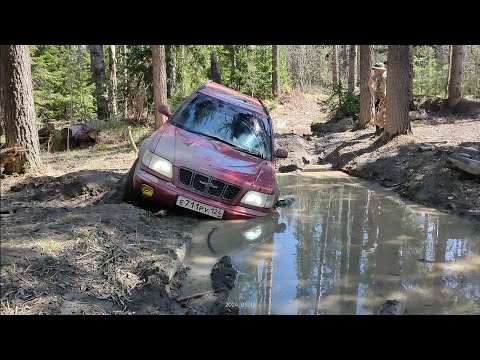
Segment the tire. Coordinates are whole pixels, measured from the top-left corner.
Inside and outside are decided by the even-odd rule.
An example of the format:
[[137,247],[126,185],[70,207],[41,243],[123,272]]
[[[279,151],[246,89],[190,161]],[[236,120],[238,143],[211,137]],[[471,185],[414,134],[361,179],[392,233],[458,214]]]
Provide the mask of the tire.
[[133,186],[133,178],[136,166],[138,162],[138,157],[133,164],[131,168],[127,174],[126,177],[123,194],[123,199],[128,202],[137,201],[141,199],[139,192],[134,189]]

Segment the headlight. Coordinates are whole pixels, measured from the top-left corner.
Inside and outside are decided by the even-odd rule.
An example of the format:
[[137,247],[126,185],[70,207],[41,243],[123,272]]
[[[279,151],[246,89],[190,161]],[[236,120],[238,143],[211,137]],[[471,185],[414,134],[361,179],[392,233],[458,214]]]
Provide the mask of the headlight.
[[169,178],[172,178],[172,163],[169,161],[153,153],[148,150],[146,150],[144,154],[142,159],[142,163],[149,168],[162,175]]
[[248,191],[242,199],[241,202],[242,203],[253,206],[260,207],[269,208],[273,206],[274,197],[276,197],[274,195],[270,195],[254,191]]

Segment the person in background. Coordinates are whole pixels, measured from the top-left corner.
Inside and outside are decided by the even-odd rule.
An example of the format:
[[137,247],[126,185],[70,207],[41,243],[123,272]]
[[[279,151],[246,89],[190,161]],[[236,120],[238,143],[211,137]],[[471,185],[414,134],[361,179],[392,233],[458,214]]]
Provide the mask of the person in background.
[[383,131],[385,119],[386,107],[386,75],[387,77],[386,70],[387,70],[383,63],[377,62],[371,69],[373,70],[373,74],[369,80],[369,87],[374,98],[375,110],[374,124],[376,128],[375,135],[380,135]]

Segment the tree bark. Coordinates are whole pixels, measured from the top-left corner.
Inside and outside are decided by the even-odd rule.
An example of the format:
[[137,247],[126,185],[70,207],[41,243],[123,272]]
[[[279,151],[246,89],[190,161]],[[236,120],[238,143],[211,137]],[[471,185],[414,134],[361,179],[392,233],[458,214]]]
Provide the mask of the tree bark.
[[2,73],[0,70],[0,136],[4,134],[4,101],[3,94],[2,77]]
[[413,87],[413,77],[414,79],[413,72],[414,50],[413,45],[408,45],[408,74],[409,78],[408,87],[409,108],[410,112],[415,110],[414,100]]
[[27,150],[19,156],[12,162],[5,165],[5,174],[22,173],[26,170],[24,165],[28,164],[30,171],[38,168],[41,164],[38,132],[36,126],[36,117],[34,105],[31,71],[30,53],[28,45],[0,45],[0,70],[1,86],[3,90],[6,145],[6,148],[20,146]]
[[356,81],[356,85],[359,86],[360,86],[360,67],[361,63],[360,58],[360,49],[358,45],[356,46],[357,54],[356,66],[357,68],[356,74],[357,73]]
[[461,96],[461,92],[463,69],[463,63],[465,56],[464,45],[452,45],[450,72],[449,82],[448,89],[448,107],[452,108],[457,105],[460,100]]
[[450,77],[450,72],[452,49],[452,45],[448,45],[448,49],[447,52],[448,56],[447,65],[447,80],[444,87],[445,95],[445,97],[448,97],[448,92]]
[[272,93],[274,98],[277,98],[280,94],[280,89],[279,68],[279,49],[278,45],[272,45]]
[[373,119],[374,115],[373,102],[373,98],[369,86],[369,81],[371,74],[371,61],[372,45],[360,45],[360,55],[359,53],[360,61],[360,111],[358,123],[358,128],[365,128],[369,122]]
[[166,70],[165,51],[165,45],[151,45],[152,49],[153,78],[153,82],[155,123],[155,130],[159,128],[163,124],[166,119],[166,117],[158,111],[159,106],[163,104],[167,104]]
[[116,63],[116,49],[115,45],[109,45],[109,61],[110,83],[110,105],[111,113],[113,117],[117,117],[117,86]]
[[332,84],[334,88],[337,88],[338,84],[338,62],[336,45],[332,45],[331,48],[331,52],[332,52],[331,56],[332,72]]
[[[478,96],[478,74],[480,65],[479,62],[479,50],[478,45],[476,49],[475,62],[474,82],[474,98],[477,98]],[[0,108],[1,106],[1,93],[0,95]],[[0,119],[1,117],[1,109],[0,111]]]
[[176,45],[166,45],[166,53],[167,61],[166,65],[167,69],[167,97],[171,99],[176,89],[176,63],[177,59],[176,54]]
[[388,45],[388,72],[386,90],[387,88],[386,105],[386,115],[384,131],[382,141],[388,141],[397,135],[411,133],[410,120],[408,111],[410,98],[409,88],[411,72],[409,68],[411,64],[409,60],[409,45]]
[[348,80],[348,76],[347,72],[348,68],[348,56],[347,45],[341,45],[341,57],[340,78],[343,83],[344,80]]
[[211,65],[211,79],[215,82],[219,84],[223,83],[222,82],[221,77],[221,71],[218,62],[217,58],[217,54],[216,52],[212,52],[210,57]]
[[235,76],[236,62],[235,45],[228,45],[229,54],[230,66],[230,86],[234,88],[236,88],[236,81]]
[[122,59],[123,67],[123,81],[124,79],[123,88],[123,117],[127,117],[128,115],[128,108],[129,86],[129,81],[127,65],[127,56],[128,52],[127,45],[122,45],[123,55]]
[[350,45],[349,62],[348,83],[348,91],[353,93],[355,89],[355,69],[356,65],[355,61],[356,57],[356,45]]
[[97,102],[97,114],[99,119],[104,119],[108,118],[108,100],[105,69],[104,50],[103,45],[90,45],[91,66],[92,76],[93,81],[96,87],[95,91],[95,95]]

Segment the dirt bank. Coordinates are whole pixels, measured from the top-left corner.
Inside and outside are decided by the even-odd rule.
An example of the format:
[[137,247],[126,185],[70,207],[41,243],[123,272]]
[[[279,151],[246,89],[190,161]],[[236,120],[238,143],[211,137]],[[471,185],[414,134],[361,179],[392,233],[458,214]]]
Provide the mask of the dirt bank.
[[472,178],[457,171],[447,168],[446,164],[448,156],[453,153],[465,154],[473,159],[480,160],[480,119],[465,119],[450,117],[414,121],[413,126],[413,135],[397,137],[386,145],[378,146],[373,143],[377,139],[372,137],[373,129],[352,132],[328,134],[315,140],[317,149],[312,155],[318,155],[319,163],[331,163],[333,167],[354,176],[373,181],[393,190],[402,196],[415,202],[447,212],[480,220],[480,180]]
[[[301,171],[306,163],[331,164],[335,168],[355,176],[378,183],[415,202],[441,210],[474,219],[480,221],[480,180],[446,167],[447,159],[451,154],[461,154],[480,161],[480,102],[463,99],[452,114],[444,105],[444,100],[427,100],[419,106],[420,110],[411,114],[413,135],[397,137],[387,144],[382,146],[375,145],[374,128],[359,131],[329,132],[310,134],[303,129],[304,122],[308,120],[299,110],[296,122],[302,124],[302,128],[293,128],[290,133],[276,135],[276,146],[286,148],[289,152],[289,158],[277,160],[276,168],[280,171]],[[290,118],[278,112],[277,123],[294,123]],[[327,119],[323,115],[321,123]]]
[[[190,231],[201,219],[182,213],[168,213],[161,218],[154,215],[158,209],[154,206],[139,207],[119,201],[119,197],[114,194],[126,171],[133,161],[134,155],[124,151],[112,152],[107,161],[98,160],[105,156],[103,151],[93,147],[89,152],[81,151],[47,157],[43,173],[19,176],[8,176],[2,182],[1,207],[1,279],[0,294],[2,314],[211,314],[225,313],[224,293],[213,294],[209,299],[213,305],[206,307],[198,307],[186,302],[177,302],[178,292],[189,268],[179,265],[192,237]],[[57,156],[64,156],[63,166],[77,171],[62,173]],[[89,165],[87,154],[98,159]],[[168,276],[177,271],[171,282]]]

